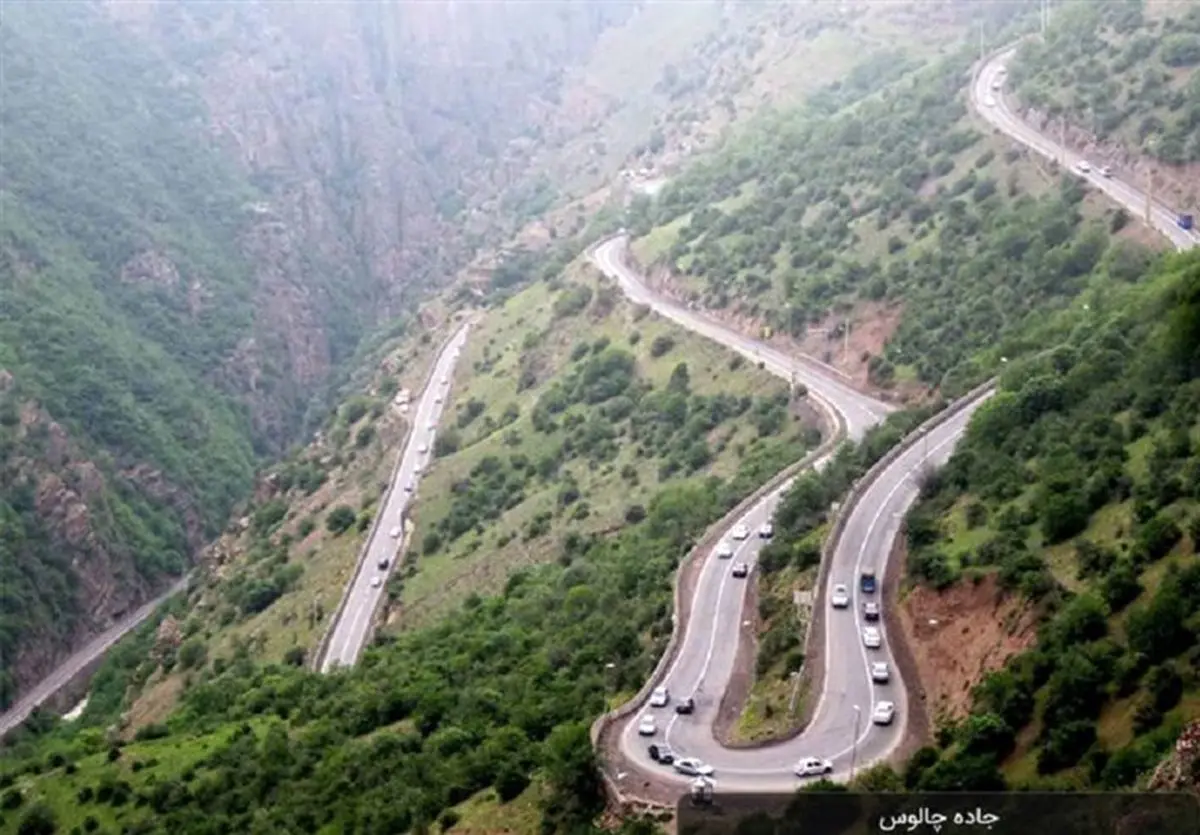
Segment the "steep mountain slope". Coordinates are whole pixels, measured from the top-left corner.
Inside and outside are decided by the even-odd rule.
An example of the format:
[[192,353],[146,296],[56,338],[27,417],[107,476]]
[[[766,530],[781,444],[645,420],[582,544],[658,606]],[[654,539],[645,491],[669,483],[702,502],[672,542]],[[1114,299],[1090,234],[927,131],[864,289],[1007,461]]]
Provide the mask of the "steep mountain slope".
[[991,573],[1012,596],[1028,600],[1040,617],[1035,644],[975,683],[968,715],[943,715],[942,754],[923,757],[916,777],[923,788],[993,788],[1000,782],[999,765],[1010,782],[1023,786],[1124,788],[1144,779],[1173,744],[1183,725],[1200,717],[1196,665],[1200,604],[1200,517],[1196,511],[1200,497],[1200,408],[1200,254],[1168,257],[1136,285],[1113,289],[1084,307],[1057,317],[1043,335],[1052,348],[1014,364],[1002,376],[1001,391],[981,411],[944,473],[926,485],[924,500],[907,522],[908,568],[915,581],[943,589],[962,576],[977,581]]
[[1013,63],[1011,82],[1026,119],[1118,170],[1144,183],[1153,166],[1157,193],[1171,205],[1195,210],[1200,202],[1200,11],[1193,2],[1063,4],[1050,18],[1045,40],[1033,39],[1020,50]]
[[[3,519],[0,703],[49,670],[61,655],[177,574],[247,492],[255,466],[297,438],[307,411],[354,354],[363,333],[402,313],[406,296],[450,268],[465,246],[442,221],[440,204],[490,194],[507,182],[493,150],[478,145],[479,135],[504,142],[537,124],[561,66],[623,12],[602,4],[576,4],[559,15],[532,14],[527,4],[503,5],[467,16],[454,4],[339,4],[314,17],[303,3],[7,3],[1,25],[4,55],[0,275],[0,366],[3,370]],[[463,61],[479,55],[485,69]]]

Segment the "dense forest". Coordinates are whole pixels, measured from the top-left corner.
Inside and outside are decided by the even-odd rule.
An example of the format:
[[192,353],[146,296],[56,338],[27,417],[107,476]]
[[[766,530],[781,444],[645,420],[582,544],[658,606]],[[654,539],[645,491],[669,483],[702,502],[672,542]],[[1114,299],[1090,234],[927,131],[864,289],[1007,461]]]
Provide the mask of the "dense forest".
[[1035,647],[989,675],[974,689],[974,711],[966,721],[939,729],[943,752],[923,751],[924,787],[991,789],[1003,785],[999,765],[1014,784],[1029,787],[1117,788],[1134,785],[1164,755],[1185,723],[1198,717],[1197,639],[1200,634],[1200,567],[1196,559],[1200,522],[1200,255],[1169,256],[1137,285],[1116,290],[1058,320],[1043,343],[1056,346],[1011,364],[1002,375],[999,393],[979,411],[946,469],[923,485],[923,499],[907,520],[908,572],[915,581],[940,586],[994,571],[1004,587],[1033,601],[1043,617]]
[[1200,159],[1200,8],[1186,4],[1146,4],[1138,0],[1118,2],[1065,4],[1053,17],[1044,41],[1032,40],[1022,47],[1013,63],[1011,78],[1017,98],[1025,105],[1052,117],[1063,116],[1099,139],[1114,139],[1130,148],[1169,163],[1182,164]]

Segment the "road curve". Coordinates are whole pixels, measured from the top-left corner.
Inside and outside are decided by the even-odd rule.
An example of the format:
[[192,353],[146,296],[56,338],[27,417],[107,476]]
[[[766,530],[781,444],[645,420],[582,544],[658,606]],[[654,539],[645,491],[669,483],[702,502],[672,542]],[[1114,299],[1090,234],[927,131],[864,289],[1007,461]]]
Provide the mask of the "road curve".
[[631,301],[648,306],[656,312],[685,328],[715,341],[755,362],[761,362],[765,370],[785,378],[793,377],[806,386],[815,398],[844,418],[848,436],[856,440],[896,408],[877,400],[855,389],[815,363],[787,355],[775,348],[724,326],[699,312],[690,310],[656,294],[628,263],[627,252],[628,240],[626,236],[619,235],[601,242],[590,250],[589,257],[601,271],[616,282]]
[[[405,512],[414,495],[421,468],[431,460],[436,428],[442,414],[454,369],[473,322],[468,319],[444,346],[436,359],[434,369],[412,415],[412,428],[366,545],[362,550],[343,606],[331,633],[320,668],[323,673],[355,663],[369,634],[374,615],[386,590],[387,577],[394,570],[399,540],[391,535],[403,525]],[[378,567],[385,558],[388,562],[385,570]]]
[[[971,88],[972,105],[983,119],[1005,134],[1045,157],[1057,161],[1119,204],[1135,217],[1145,218],[1145,191],[1135,187],[1117,176],[1105,177],[1094,170],[1086,173],[1077,171],[1076,165],[1085,158],[1033,129],[1011,110],[1003,94],[1007,66],[1019,47],[1012,46],[988,59],[976,75]],[[1200,243],[1200,235],[1180,228],[1176,222],[1176,213],[1156,201],[1151,208],[1151,225],[1168,238],[1177,249],[1188,249]]]
[[40,706],[86,668],[98,659],[123,637],[142,623],[164,602],[187,587],[189,576],[185,576],[174,583],[163,593],[144,604],[74,653],[48,676],[39,682],[6,712],[0,715],[0,738],[25,721],[35,708]]
[[[736,543],[733,559],[720,559],[714,550],[703,556],[690,611],[696,614],[685,627],[676,657],[659,682],[670,690],[673,702],[691,695],[697,702],[694,714],[679,717],[671,708],[642,707],[616,728],[623,759],[656,782],[685,786],[690,779],[652,762],[647,752],[649,742],[668,743],[678,756],[698,757],[715,768],[715,778],[724,791],[791,791],[801,783],[791,770],[796,760],[810,755],[832,760],[836,777],[848,776],[853,758],[858,766],[885,757],[904,736],[907,697],[885,633],[882,649],[868,650],[862,646],[859,591],[850,608],[827,613],[824,656],[828,661],[817,706],[806,730],[794,739],[768,747],[736,750],[723,747],[712,732],[719,706],[734,669],[744,611],[746,581],[732,577],[731,564],[744,561],[753,568],[765,541],[757,536],[758,528],[772,517],[791,480],[755,504],[733,524],[748,526],[751,536]],[[880,576],[905,512],[919,494],[915,476],[925,467],[943,464],[981,399],[930,431],[925,440],[902,453],[866,491],[847,519],[845,532],[834,548],[827,583],[844,583],[853,589],[859,572],[870,565]],[[892,409],[814,367],[664,299],[650,290],[625,259],[626,238],[617,237],[598,244],[589,256],[634,301],[648,306],[679,324],[763,363],[768,370],[786,377],[794,375],[819,399],[842,416],[849,436],[858,439]],[[869,721],[873,704],[886,699],[896,704],[896,721],[890,726],[875,726]],[[869,663],[888,660],[892,678],[888,685],[872,684]],[[655,715],[659,727],[653,738],[638,734],[638,719],[647,713]],[[830,460],[828,455],[813,465],[820,469]]]

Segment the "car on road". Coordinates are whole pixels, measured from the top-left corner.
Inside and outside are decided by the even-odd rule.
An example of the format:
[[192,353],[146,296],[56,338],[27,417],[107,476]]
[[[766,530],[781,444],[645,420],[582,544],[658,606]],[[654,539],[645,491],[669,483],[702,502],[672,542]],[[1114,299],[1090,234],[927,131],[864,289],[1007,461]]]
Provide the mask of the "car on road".
[[695,709],[695,702],[693,697],[689,697],[675,705],[675,713],[682,715],[689,715],[693,713]]
[[449,383],[449,378],[447,377],[443,377],[441,381],[442,386],[447,386]]
[[889,681],[890,675],[889,667],[886,662],[874,662],[871,666],[871,677],[874,683],[885,684]]
[[743,562],[736,563],[732,570],[732,576],[736,578],[747,578],[749,571],[749,567],[747,563]]
[[655,720],[653,716],[646,714],[641,717],[638,727],[638,734],[644,736],[652,736],[657,732],[657,728]]
[[866,601],[863,605],[863,615],[865,620],[870,621],[878,621],[880,618],[880,608],[878,602],[874,601]]
[[761,539],[772,539],[774,531],[772,522],[769,521],[764,523],[760,526],[758,534]]
[[389,536],[394,539],[398,539],[402,533],[402,529],[399,525],[395,527],[393,527],[389,533]]
[[444,401],[443,400],[442,396],[440,394],[435,397],[434,403],[435,401],[435,404],[440,404]]
[[424,455],[428,452],[428,445],[423,443],[417,446],[417,453]]
[[880,632],[877,627],[867,626],[862,631],[862,635],[864,646],[871,649],[875,649],[880,648],[882,644],[882,640]]
[[860,575],[860,587],[863,593],[872,594],[876,592],[877,588],[877,580],[875,571],[872,569],[864,569]]
[[826,775],[833,773],[833,765],[830,761],[818,758],[810,757],[799,760],[793,767],[793,771],[797,777],[806,777]]
[[1113,175],[1113,171],[1111,167],[1106,165],[1100,168],[1099,172],[1103,177],[1107,178],[1111,178]]
[[750,533],[748,526],[743,523],[738,523],[732,530],[731,535],[734,540],[742,541],[748,538]]
[[437,429],[437,421],[432,421],[428,423],[427,428],[431,432]]
[[733,544],[726,540],[722,540],[718,545],[716,551],[717,558],[724,559],[732,558],[734,554],[734,549]]
[[993,95],[989,95],[985,97],[984,102],[985,106],[990,107],[995,107],[997,104],[997,100]]
[[390,564],[390,560],[386,557],[381,559],[377,561],[377,566],[379,570],[386,570]]
[[411,481],[407,481],[404,486],[404,491],[409,493],[413,492],[414,488],[414,483]]
[[1090,163],[1085,160],[1079,160],[1074,167],[1077,173],[1086,174],[1091,172],[1091,168]]
[[711,776],[714,772],[714,768],[698,759],[693,757],[686,757],[675,761],[674,766],[675,770],[680,773],[689,776]]
[[833,589],[831,596],[831,605],[835,608],[848,608],[850,600],[847,587],[843,584],[836,584]]
[[1001,89],[1003,82],[998,78],[992,82],[991,87],[992,91],[997,91]]
[[893,720],[895,713],[895,707],[893,703],[889,701],[881,701],[875,705],[872,715],[872,723],[879,725],[889,725]]
[[371,579],[370,584],[371,588],[379,588],[382,583],[382,577],[376,576]]
[[670,700],[669,690],[664,686],[654,688],[650,700],[650,707],[662,707],[667,705]]
[[653,744],[648,747],[648,754],[653,761],[666,765],[671,765],[675,760],[675,755],[671,748],[666,745]]

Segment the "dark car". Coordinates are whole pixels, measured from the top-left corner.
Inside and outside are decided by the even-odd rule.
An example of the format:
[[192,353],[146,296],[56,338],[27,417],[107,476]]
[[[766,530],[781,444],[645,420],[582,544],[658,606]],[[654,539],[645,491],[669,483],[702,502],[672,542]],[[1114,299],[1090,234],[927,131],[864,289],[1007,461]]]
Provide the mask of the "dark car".
[[386,570],[390,564],[388,558],[383,558],[378,561],[377,566],[379,570]]
[[695,703],[693,698],[690,697],[676,704],[675,708],[676,714],[693,714],[695,707]]
[[666,765],[670,765],[675,761],[675,756],[673,752],[668,746],[664,745],[653,744],[649,746],[648,751],[650,758],[656,762]]
[[866,601],[863,605],[863,614],[866,621],[878,621],[880,618],[880,611],[879,604],[874,601]]

